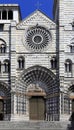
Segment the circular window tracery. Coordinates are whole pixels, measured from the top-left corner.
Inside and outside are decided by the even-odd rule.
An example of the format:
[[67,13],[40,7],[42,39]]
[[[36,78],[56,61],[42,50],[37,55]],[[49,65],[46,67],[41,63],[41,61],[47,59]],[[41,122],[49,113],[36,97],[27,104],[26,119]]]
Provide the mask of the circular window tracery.
[[44,27],[36,26],[31,28],[27,31],[26,41],[27,45],[30,49],[31,49],[35,51],[39,51],[43,50],[47,47],[51,40],[51,36],[48,30],[47,31]]
[[38,35],[34,35],[32,40],[34,40],[32,41],[36,44],[38,44],[42,43],[43,39],[43,37],[42,36],[37,34]]

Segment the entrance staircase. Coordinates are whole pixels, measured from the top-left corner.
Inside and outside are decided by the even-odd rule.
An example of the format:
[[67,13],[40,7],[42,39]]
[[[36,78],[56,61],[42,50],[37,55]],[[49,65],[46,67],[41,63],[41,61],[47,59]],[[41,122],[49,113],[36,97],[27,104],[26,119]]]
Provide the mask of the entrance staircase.
[[69,122],[60,122],[56,121],[54,122],[40,121],[31,121],[25,122],[27,121],[22,121],[18,122],[17,120],[17,122],[11,121],[0,121],[0,130],[74,130],[73,124],[72,124]]

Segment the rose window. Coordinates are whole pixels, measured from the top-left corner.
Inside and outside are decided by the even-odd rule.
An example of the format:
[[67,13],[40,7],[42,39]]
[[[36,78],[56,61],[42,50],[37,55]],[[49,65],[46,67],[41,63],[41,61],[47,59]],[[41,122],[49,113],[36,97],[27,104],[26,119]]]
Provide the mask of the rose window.
[[43,50],[47,47],[51,40],[51,37],[50,32],[43,27],[42,27],[36,26],[38,27],[34,27],[28,30],[27,33],[26,42],[28,47],[33,50],[35,51],[39,51]]

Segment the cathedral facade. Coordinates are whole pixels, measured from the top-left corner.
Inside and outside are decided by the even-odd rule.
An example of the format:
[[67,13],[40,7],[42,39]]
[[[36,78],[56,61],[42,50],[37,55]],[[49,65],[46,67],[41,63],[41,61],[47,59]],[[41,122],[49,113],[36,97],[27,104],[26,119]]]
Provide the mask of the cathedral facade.
[[25,120],[23,121],[36,120],[59,121],[65,120],[69,120],[71,115],[74,110],[73,90],[74,84],[74,32],[74,0],[69,1],[67,0],[54,0],[54,5],[53,9],[54,19],[53,21],[42,12],[38,9],[25,19],[23,21],[21,18],[20,9],[17,4],[0,4],[0,120],[15,120],[19,121]]

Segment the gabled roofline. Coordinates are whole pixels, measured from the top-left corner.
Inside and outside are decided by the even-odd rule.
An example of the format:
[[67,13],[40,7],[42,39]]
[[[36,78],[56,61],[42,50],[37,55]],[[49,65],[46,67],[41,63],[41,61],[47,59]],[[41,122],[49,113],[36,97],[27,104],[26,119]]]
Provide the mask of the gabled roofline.
[[39,9],[37,10],[42,13],[44,15],[54,23],[54,21],[47,15]]
[[25,18],[21,21],[19,21],[21,22],[17,24],[17,26],[24,21],[25,21],[35,13],[38,12],[42,13],[43,15],[47,17],[48,21],[49,19],[55,24],[56,24],[52,19],[39,9],[36,10],[32,13],[30,14]]

